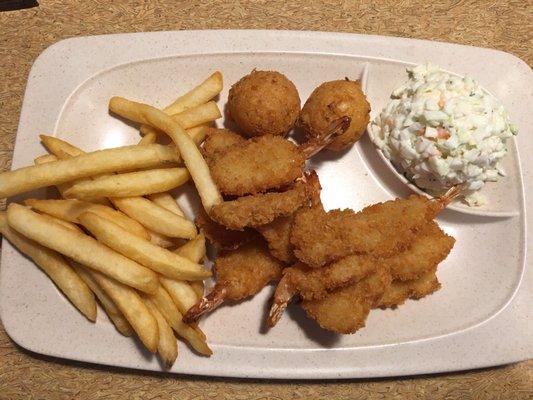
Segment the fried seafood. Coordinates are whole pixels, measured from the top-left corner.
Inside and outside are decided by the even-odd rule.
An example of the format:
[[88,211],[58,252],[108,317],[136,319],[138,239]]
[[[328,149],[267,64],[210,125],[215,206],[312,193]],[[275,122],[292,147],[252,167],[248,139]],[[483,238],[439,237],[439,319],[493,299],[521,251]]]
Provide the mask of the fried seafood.
[[287,216],[293,213],[299,208],[308,203],[315,196],[314,192],[319,191],[320,187],[318,180],[318,176],[313,171],[297,181],[293,188],[283,192],[272,192],[261,194],[240,197],[234,200],[226,201],[212,207],[210,211],[210,217],[217,222],[233,230],[242,230],[246,227],[254,227],[267,224],[282,216]]
[[292,245],[290,242],[290,234],[292,229],[293,215],[285,216],[277,218],[269,224],[263,225],[256,228],[266,241],[271,254],[279,260],[288,264],[295,261]]
[[367,277],[351,285],[342,288],[330,293],[326,296],[319,300],[306,300],[302,301],[301,306],[307,313],[313,319],[324,329],[343,334],[353,333],[365,326],[365,321],[371,309],[378,304],[386,289],[390,284],[391,277],[386,268],[380,268]]
[[327,148],[332,150],[339,151],[356,142],[363,134],[369,121],[370,106],[363,92],[359,81],[351,81],[347,79],[327,82],[323,83],[313,91],[303,107],[298,120],[297,124],[305,130],[309,137],[316,138],[327,134],[327,130],[330,123],[338,118],[346,116],[350,118],[351,122],[349,128],[341,135],[335,138]]
[[308,266],[316,268],[354,253],[372,253],[372,255],[384,257],[392,255],[407,248],[418,231],[436,216],[458,193],[458,189],[454,188],[443,197],[430,200],[423,196],[413,195],[406,199],[397,199],[371,205],[356,213],[352,210],[334,210],[326,212],[318,206],[310,209],[303,209],[296,213],[291,234],[291,242],[294,246],[294,251],[297,258]]
[[198,227],[205,235],[208,240],[216,247],[227,250],[235,249],[246,243],[251,241],[258,237],[257,232],[250,228],[246,228],[241,231],[228,229],[224,226],[219,224],[211,219],[206,213],[203,208],[201,208],[195,222]]
[[384,308],[395,308],[403,303],[408,299],[420,299],[438,290],[441,286],[436,275],[436,266],[430,270],[425,272],[418,279],[404,281],[394,280],[385,291],[377,306]]
[[441,230],[436,222],[431,221],[428,225],[418,232],[409,249],[384,260],[390,270],[394,280],[406,281],[415,279],[427,272],[435,269],[437,265],[447,257],[455,242],[454,238],[446,234]]
[[256,294],[270,282],[279,279],[283,267],[282,263],[270,255],[266,245],[262,240],[255,240],[235,250],[220,254],[215,261],[215,268],[217,279],[216,283],[212,291],[189,310],[184,317],[184,322],[188,323],[195,321],[202,315],[211,311],[227,301],[239,301]]
[[224,195],[235,196],[261,193],[271,190],[278,190],[292,185],[295,180],[302,176],[306,160],[318,152],[348,128],[350,122],[348,118],[339,118],[328,125],[326,134],[318,138],[312,139],[299,146],[288,140],[277,136],[267,135],[246,140],[229,131],[212,131],[206,140],[203,151],[208,163],[211,174],[219,189]]
[[242,78],[232,86],[229,92],[227,107],[230,116],[244,133],[251,137],[265,135],[285,135],[291,130],[297,120],[300,109],[300,100],[298,92],[294,84],[283,74],[273,71],[254,71]]

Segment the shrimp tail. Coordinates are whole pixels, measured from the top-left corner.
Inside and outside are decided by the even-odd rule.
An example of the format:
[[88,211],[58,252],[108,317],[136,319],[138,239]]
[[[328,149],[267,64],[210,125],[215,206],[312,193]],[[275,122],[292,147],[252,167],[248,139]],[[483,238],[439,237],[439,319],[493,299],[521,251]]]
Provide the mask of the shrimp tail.
[[277,323],[281,317],[284,311],[287,307],[289,303],[296,293],[290,282],[287,275],[284,275],[280,281],[279,281],[274,294],[272,304],[267,321],[268,327],[274,327]]
[[328,134],[311,139],[305,143],[300,146],[300,149],[304,155],[307,160],[319,152],[325,147],[329,145],[335,138],[341,135],[349,128],[351,121],[350,117],[345,116],[336,120],[331,123],[328,129]]
[[227,292],[226,288],[222,286],[215,286],[213,290],[206,296],[200,299],[195,305],[191,307],[183,317],[183,322],[188,324],[196,322],[202,315],[208,312],[211,312],[222,304],[226,298]]

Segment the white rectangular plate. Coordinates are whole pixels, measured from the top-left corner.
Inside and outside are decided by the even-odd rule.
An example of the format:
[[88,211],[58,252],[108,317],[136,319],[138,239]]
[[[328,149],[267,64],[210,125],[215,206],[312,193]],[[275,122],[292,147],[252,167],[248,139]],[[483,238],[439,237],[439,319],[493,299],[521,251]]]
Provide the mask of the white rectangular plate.
[[[252,300],[217,310],[202,323],[215,354],[210,358],[198,357],[182,344],[172,373],[269,378],[350,378],[417,374],[465,369],[501,364],[526,359],[533,355],[531,320],[533,273],[525,256],[532,244],[525,236],[533,221],[525,206],[532,194],[533,140],[528,132],[533,122],[528,109],[533,102],[531,69],[516,57],[498,51],[441,43],[383,37],[328,33],[273,31],[183,31],[85,37],[64,40],[43,51],[31,70],[23,105],[12,168],[33,164],[33,159],[44,152],[36,135],[48,132],[89,150],[138,142],[138,130],[107,114],[108,98],[118,95],[163,107],[178,94],[186,91],[217,69],[224,74],[225,86],[218,103],[223,108],[230,85],[254,68],[277,70],[287,75],[297,86],[303,103],[315,86],[325,81],[344,78],[361,79],[375,115],[386,101],[391,90],[405,79],[405,66],[430,61],[451,72],[470,75],[503,101],[521,134],[510,144],[510,174],[501,184],[508,196],[502,206],[511,214],[506,219],[467,215],[447,210],[439,218],[442,227],[457,239],[457,244],[437,273],[444,288],[421,301],[410,301],[397,310],[372,311],[364,329],[353,335],[337,336],[320,330],[298,307],[292,307],[276,328],[266,332],[262,324],[272,287],[268,287]],[[34,352],[87,362],[161,371],[160,363],[132,340],[119,335],[101,312],[95,325],[85,320],[58,292],[52,283],[32,264],[4,240],[0,274],[0,310],[4,327],[14,342]],[[324,154],[312,163],[319,173],[323,187],[322,197],[326,208],[360,207],[409,193],[389,173],[366,138],[341,155]],[[192,215],[197,198],[186,194],[178,199]]]

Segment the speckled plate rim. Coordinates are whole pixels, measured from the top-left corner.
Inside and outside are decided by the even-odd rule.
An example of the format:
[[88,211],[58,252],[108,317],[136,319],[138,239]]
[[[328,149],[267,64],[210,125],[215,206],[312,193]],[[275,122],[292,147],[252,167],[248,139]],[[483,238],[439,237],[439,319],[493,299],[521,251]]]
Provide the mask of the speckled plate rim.
[[[333,33],[278,31],[228,31],[189,31],[142,33],[72,38],[53,44],[39,56],[31,70],[21,114],[12,167],[17,168],[26,163],[23,151],[26,141],[34,139],[36,131],[53,131],[56,118],[69,94],[89,77],[103,69],[138,60],[183,55],[214,53],[269,52],[312,53],[357,56],[417,63],[431,60],[449,70],[460,70],[471,73],[468,69],[473,60],[488,59],[494,71],[514,68],[530,78],[523,83],[524,91],[533,87],[530,68],[523,61],[509,54],[494,50],[442,43],[399,38]],[[240,348],[233,346],[218,346],[214,357],[206,359],[182,352],[179,373],[221,376],[292,379],[357,378],[416,374],[468,369],[508,363],[533,357],[533,335],[530,304],[533,300],[533,272],[526,258],[526,269],[518,293],[504,310],[484,323],[471,329],[433,339],[415,341],[391,346],[376,346],[371,348],[303,350],[299,351]],[[130,360],[127,355],[119,355],[111,360],[95,351],[90,357],[76,357],[75,347],[78,343],[77,338],[59,348],[45,339],[36,340],[35,333],[22,331],[19,324],[13,324],[13,315],[5,312],[6,293],[0,292],[0,316],[10,337],[21,346],[31,351],[53,356],[95,363],[140,369],[158,370],[158,366]],[[523,161],[524,203],[533,194],[533,161],[526,157]],[[533,142],[526,135],[518,135],[517,144],[522,154],[532,154]],[[12,248],[4,243],[2,247],[2,265],[12,256]],[[526,213],[527,232],[533,223],[532,216]],[[76,70],[72,68],[68,60],[76,56]],[[532,249],[533,244],[526,240],[527,254]],[[36,106],[43,110],[37,116],[32,113]],[[483,86],[489,78],[488,75],[478,80]],[[100,58],[94,54],[105,54],[105,62]],[[2,281],[3,267],[0,271],[0,289]],[[54,96],[47,95],[53,89]],[[29,138],[26,132],[34,132]]]

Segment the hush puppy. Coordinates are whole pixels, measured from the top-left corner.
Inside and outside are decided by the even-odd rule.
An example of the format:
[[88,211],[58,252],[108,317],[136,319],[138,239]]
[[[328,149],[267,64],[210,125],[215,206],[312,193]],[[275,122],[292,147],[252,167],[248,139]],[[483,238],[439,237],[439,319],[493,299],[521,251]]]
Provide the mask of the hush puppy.
[[250,74],[242,78],[230,88],[227,104],[229,115],[248,137],[267,135],[286,135],[293,127],[300,111],[300,100],[298,92],[294,84],[281,73],[273,71],[261,71],[253,70]]
[[333,121],[346,116],[351,118],[351,122],[349,128],[342,134],[335,138],[326,148],[336,151],[340,151],[356,142],[363,134],[369,121],[370,106],[361,88],[359,81],[351,81],[346,79],[326,82],[317,87],[312,93],[303,107],[298,120],[298,125],[305,130],[310,137],[320,137],[328,133],[329,126]]

